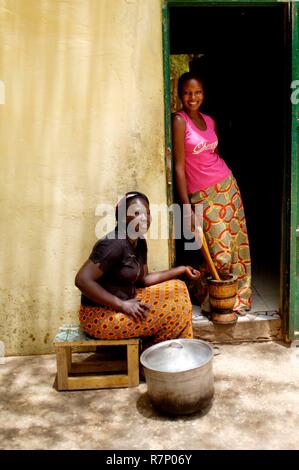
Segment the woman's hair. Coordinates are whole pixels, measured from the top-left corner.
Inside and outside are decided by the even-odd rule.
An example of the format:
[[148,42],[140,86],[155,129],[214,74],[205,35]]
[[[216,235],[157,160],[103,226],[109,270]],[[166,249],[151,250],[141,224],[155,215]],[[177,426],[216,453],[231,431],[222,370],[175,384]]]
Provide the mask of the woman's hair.
[[204,88],[204,84],[203,79],[198,73],[192,72],[187,72],[183,74],[182,74],[179,79],[178,82],[178,95],[180,99],[182,98],[183,88],[184,85],[186,81],[193,80],[191,79],[196,80],[201,83]]
[[135,199],[143,199],[149,206],[149,200],[146,195],[140,192],[136,191],[130,191],[125,194],[119,201],[116,206],[115,211],[115,217],[117,222],[118,222],[119,214],[120,209],[124,206],[126,207],[123,209],[126,209],[128,205],[128,202],[130,202]]

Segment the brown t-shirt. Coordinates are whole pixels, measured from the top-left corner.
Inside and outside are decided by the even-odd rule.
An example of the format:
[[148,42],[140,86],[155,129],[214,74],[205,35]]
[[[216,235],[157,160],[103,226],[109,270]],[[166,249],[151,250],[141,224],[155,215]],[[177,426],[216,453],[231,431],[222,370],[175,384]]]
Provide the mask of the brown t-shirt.
[[[147,263],[147,246],[145,238],[139,238],[135,249],[127,238],[121,239],[116,229],[98,241],[94,246],[89,258],[93,262],[100,265],[100,268],[104,273],[101,278],[97,281],[101,286],[114,295],[124,300],[135,297],[135,290],[138,283],[143,277],[144,273],[144,267]],[[82,294],[81,299],[82,305],[91,306],[96,306],[98,304]]]

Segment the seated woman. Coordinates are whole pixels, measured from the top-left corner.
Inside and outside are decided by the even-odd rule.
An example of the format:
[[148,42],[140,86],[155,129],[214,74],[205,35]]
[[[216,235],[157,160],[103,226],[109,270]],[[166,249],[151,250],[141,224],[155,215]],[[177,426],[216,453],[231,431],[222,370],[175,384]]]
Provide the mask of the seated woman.
[[144,194],[137,192],[128,192],[119,202],[116,208],[116,218],[117,224],[114,230],[98,241],[95,245],[88,259],[83,265],[76,276],[75,283],[82,293],[79,316],[82,329],[92,337],[103,339],[117,339],[139,337],[149,337],[152,344],[162,341],[177,338],[192,338],[192,306],[187,288],[184,282],[175,278],[183,274],[187,275],[191,279],[199,279],[200,273],[191,267],[187,266],[179,266],[172,269],[148,274],[147,259],[147,246],[143,234],[147,232],[150,224],[150,212],[148,199]]

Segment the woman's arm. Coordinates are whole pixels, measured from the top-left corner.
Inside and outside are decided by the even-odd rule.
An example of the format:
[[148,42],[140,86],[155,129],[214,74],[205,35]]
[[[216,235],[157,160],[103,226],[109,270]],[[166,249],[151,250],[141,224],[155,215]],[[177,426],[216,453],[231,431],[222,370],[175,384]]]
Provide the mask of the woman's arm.
[[174,279],[183,274],[185,274],[191,279],[195,280],[200,278],[201,274],[200,272],[189,266],[179,266],[168,270],[150,273],[148,273],[148,267],[146,264],[144,267],[144,275],[143,279],[142,284],[146,287],[163,282],[169,280]]
[[83,294],[91,300],[99,304],[102,304],[113,307],[118,309],[121,308],[121,301],[122,300],[110,293],[96,282],[96,280],[100,279],[104,273],[103,272],[100,267],[100,264],[94,264],[91,260],[87,260],[80,269],[77,274],[75,280],[75,284],[80,290]]
[[174,167],[175,173],[176,185],[181,204],[189,204],[189,199],[187,189],[186,179],[185,174],[185,154],[184,147],[185,129],[186,125],[184,120],[180,115],[175,115],[172,122],[173,124],[172,128],[173,136]]
[[95,264],[92,260],[87,260],[80,269],[77,274],[75,280],[75,284],[86,297],[97,303],[106,305],[133,316],[134,319],[141,317],[145,314],[148,307],[144,304],[136,299],[130,299],[125,301],[114,295],[109,292],[96,282],[104,274],[100,267],[100,264]]
[[179,197],[181,203],[188,205],[185,209],[185,211],[187,207],[187,213],[184,213],[191,222],[191,231],[194,232],[195,228],[195,223],[194,214],[191,208],[187,188],[185,173],[185,152],[184,148],[185,130],[186,124],[183,118],[176,114],[173,118],[173,124],[172,128],[173,140],[174,164],[176,186]]

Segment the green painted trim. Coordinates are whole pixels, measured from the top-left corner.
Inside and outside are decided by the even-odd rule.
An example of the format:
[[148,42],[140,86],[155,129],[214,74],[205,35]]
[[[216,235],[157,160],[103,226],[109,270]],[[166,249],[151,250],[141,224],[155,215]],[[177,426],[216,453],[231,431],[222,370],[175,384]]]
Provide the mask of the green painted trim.
[[[171,107],[170,96],[170,49],[169,26],[169,9],[167,3],[164,2],[162,8],[163,47],[163,62],[164,84],[164,107],[165,129],[165,162],[166,174],[167,196],[167,203],[169,207],[173,202],[173,176],[172,153],[171,121],[171,116],[170,111]],[[174,223],[171,213],[169,216],[169,239],[168,243],[169,265],[171,268],[175,262],[175,251],[174,228]]]
[[[291,218],[290,225],[290,285],[289,296],[290,300],[289,307],[289,321],[288,336],[290,340],[299,339],[299,249],[299,237],[296,229],[299,227],[299,184],[298,180],[299,176],[299,165],[298,161],[299,155],[299,104],[292,104],[292,133],[291,144],[292,148],[291,155],[291,205],[290,214]],[[299,4],[294,2],[291,6],[292,32],[292,80],[299,80]]]
[[163,0],[163,6],[167,4],[170,6],[195,6],[199,4],[202,6],[240,6],[240,4],[243,6],[269,6],[269,4],[275,4],[280,5],[287,2],[280,0],[261,0],[263,1],[255,0],[209,0],[211,1],[205,0]]
[[285,129],[284,143],[283,182],[282,195],[281,214],[281,248],[280,271],[280,301],[279,310],[282,316],[283,335],[284,339],[288,339],[289,323],[290,284],[290,215],[291,169],[291,102],[290,98],[291,66],[291,14],[290,3],[285,10],[284,21],[284,52],[285,60],[284,83],[284,103]]

